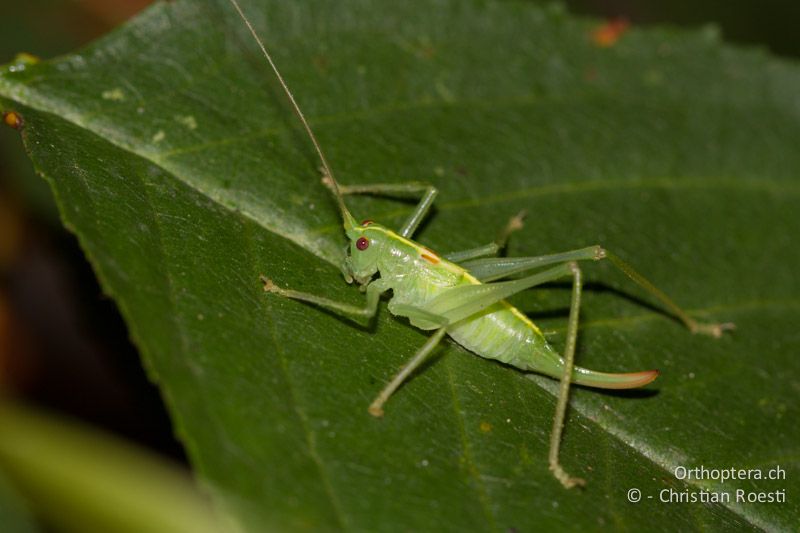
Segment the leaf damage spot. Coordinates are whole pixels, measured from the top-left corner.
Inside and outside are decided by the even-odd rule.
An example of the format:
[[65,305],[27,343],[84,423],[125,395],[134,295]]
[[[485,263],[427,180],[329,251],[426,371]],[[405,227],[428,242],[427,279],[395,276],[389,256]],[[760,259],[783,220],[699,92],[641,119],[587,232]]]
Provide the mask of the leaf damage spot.
[[650,69],[644,73],[643,80],[644,84],[651,86],[655,86],[662,85],[665,77],[663,73],[659,70],[654,69]]
[[403,49],[421,59],[426,60],[432,59],[436,52],[436,49],[430,37],[426,35],[422,35],[412,40],[405,40],[401,41],[400,45]]
[[628,29],[630,27],[630,23],[628,19],[624,17],[620,17],[609,20],[599,27],[594,30],[591,35],[593,43],[597,46],[603,48],[613,47],[617,42]]
[[124,92],[121,88],[118,87],[111,89],[102,92],[101,95],[103,99],[111,101],[123,101],[127,98]]
[[190,130],[195,130],[198,126],[197,121],[194,116],[190,115],[177,115],[174,119],[183,125]]
[[436,80],[434,87],[436,92],[444,102],[448,103],[452,103],[456,100],[455,96],[452,90],[448,87],[445,84],[442,80]]
[[32,54],[24,52],[21,52],[16,55],[11,63],[8,67],[8,72],[21,72],[25,70],[28,66],[34,65],[40,62],[40,58]]
[[312,63],[315,68],[320,74],[325,75],[328,73],[330,66],[330,61],[328,57],[320,54],[313,57],[312,59]]
[[493,428],[492,424],[486,421],[481,421],[479,427],[481,432],[484,433],[489,433],[491,432]]

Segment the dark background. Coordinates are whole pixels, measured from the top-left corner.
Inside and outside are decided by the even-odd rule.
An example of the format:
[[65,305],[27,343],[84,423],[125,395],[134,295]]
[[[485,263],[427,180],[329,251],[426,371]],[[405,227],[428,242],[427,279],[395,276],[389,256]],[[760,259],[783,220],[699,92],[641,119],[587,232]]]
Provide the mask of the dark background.
[[[47,186],[35,174],[15,131],[0,127],[0,391],[59,412],[83,419],[183,461],[182,449],[173,436],[171,426],[157,389],[150,384],[113,302],[104,296],[74,237],[61,226]],[[623,17],[636,26],[665,25],[696,27],[714,24],[729,43],[765,47],[777,55],[796,57],[800,54],[800,3],[774,0],[721,2],[678,0],[639,1],[627,0],[573,0],[565,2],[570,12],[611,19]],[[72,51],[121,23],[149,4],[149,0],[25,0],[5,3],[0,34],[0,63],[10,62],[18,52],[27,52],[46,59]]]

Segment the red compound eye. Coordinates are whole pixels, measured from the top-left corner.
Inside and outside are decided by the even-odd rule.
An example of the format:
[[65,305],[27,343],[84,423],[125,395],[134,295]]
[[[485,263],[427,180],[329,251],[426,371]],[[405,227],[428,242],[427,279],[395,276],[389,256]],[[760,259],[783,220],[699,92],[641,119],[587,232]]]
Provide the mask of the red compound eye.
[[356,242],[356,246],[358,250],[362,250],[362,251],[368,248],[369,244],[369,240],[368,239],[364,237],[360,237]]

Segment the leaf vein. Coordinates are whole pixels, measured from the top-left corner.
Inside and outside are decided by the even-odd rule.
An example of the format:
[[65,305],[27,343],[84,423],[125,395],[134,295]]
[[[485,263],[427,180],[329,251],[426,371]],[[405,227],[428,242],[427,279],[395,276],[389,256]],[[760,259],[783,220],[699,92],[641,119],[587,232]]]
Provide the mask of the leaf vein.
[[466,424],[463,413],[461,409],[451,363],[446,360],[444,365],[448,383],[451,394],[453,407],[458,428],[466,469],[467,476],[473,480],[472,486],[477,494],[477,498],[480,504],[488,524],[493,531],[498,531],[498,526],[495,517],[491,509],[489,499],[484,482],[481,478],[473,457],[466,428]]
[[[280,367],[286,381],[289,394],[288,400],[300,423],[305,437],[308,454],[317,469],[326,494],[330,502],[332,509],[341,529],[350,529],[341,503],[336,496],[328,472],[316,446],[316,438],[310,427],[308,414],[301,408],[297,394],[295,385],[288,367],[288,361],[279,339],[273,305],[265,293],[264,297],[266,301],[263,307],[269,316],[270,331],[273,341],[274,350],[280,360]],[[251,270],[254,280],[258,279],[259,274],[255,259],[256,255],[251,230],[245,230],[245,239],[248,249],[247,257],[250,262]]]

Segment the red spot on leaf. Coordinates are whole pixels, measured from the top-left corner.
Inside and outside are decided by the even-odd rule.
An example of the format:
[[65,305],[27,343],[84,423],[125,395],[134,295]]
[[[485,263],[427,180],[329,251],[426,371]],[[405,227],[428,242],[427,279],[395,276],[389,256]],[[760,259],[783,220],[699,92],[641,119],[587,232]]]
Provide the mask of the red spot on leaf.
[[592,40],[596,46],[605,48],[613,46],[629,28],[630,22],[625,17],[620,17],[608,21],[601,26],[595,29],[591,34]]
[[13,111],[10,111],[3,113],[3,121],[6,125],[18,130],[21,129],[24,124],[22,117],[17,113]]

